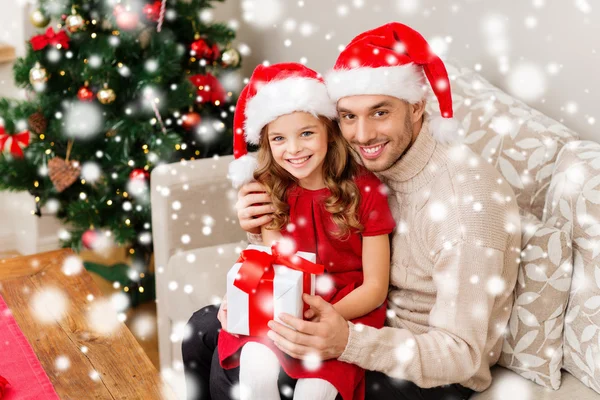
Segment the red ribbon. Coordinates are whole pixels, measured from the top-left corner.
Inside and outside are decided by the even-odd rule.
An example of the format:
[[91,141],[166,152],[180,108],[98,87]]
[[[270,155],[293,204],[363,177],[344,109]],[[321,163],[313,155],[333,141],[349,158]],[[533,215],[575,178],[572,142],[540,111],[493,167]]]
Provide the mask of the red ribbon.
[[272,254],[258,250],[250,249],[242,251],[238,260],[242,265],[238,272],[238,276],[234,282],[235,286],[249,295],[249,335],[254,336],[265,336],[268,330],[267,322],[273,319],[273,309],[267,305],[273,304],[273,294],[274,264],[279,264],[304,273],[304,287],[305,293],[309,288],[311,274],[321,275],[324,271],[324,266],[310,262],[297,255],[285,255],[280,253],[276,245],[271,246]]
[[6,390],[6,387],[10,385],[10,384],[5,378],[0,375],[0,399],[2,398]]
[[53,28],[49,27],[44,34],[37,35],[32,38],[30,42],[34,51],[37,51],[42,49],[49,45],[55,46],[59,43],[63,48],[68,49],[69,47],[69,38],[65,31],[54,32]]
[[28,130],[15,134],[11,135],[7,134],[4,127],[0,125],[0,151],[3,151],[9,139],[12,139],[9,148],[10,153],[16,157],[22,158],[24,155],[22,148],[27,147],[30,141],[30,134]]

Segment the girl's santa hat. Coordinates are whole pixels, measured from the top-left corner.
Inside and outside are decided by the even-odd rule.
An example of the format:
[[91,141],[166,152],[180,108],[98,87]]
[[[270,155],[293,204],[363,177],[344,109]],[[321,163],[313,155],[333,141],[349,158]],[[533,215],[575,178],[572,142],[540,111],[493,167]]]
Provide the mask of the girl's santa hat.
[[280,116],[299,111],[311,113],[316,117],[323,116],[333,119],[337,115],[335,103],[330,99],[322,77],[315,71],[301,64],[295,63],[281,63],[268,66],[258,65],[254,71],[247,86],[243,89],[237,103],[234,118],[233,150],[235,160],[230,164],[228,177],[236,188],[253,180],[253,174],[257,166],[257,160],[248,154],[247,144],[259,145],[261,131],[266,125]]
[[416,31],[402,23],[393,22],[363,33],[354,38],[340,54],[332,71],[328,73],[325,80],[330,96],[335,102],[344,97],[358,95],[389,95],[414,104],[424,99],[426,94],[425,76],[438,100],[441,116],[432,117],[431,128],[433,137],[440,142],[447,143],[455,139],[458,132],[458,123],[453,118],[452,99],[449,79],[444,65],[440,58],[434,54],[426,40]]

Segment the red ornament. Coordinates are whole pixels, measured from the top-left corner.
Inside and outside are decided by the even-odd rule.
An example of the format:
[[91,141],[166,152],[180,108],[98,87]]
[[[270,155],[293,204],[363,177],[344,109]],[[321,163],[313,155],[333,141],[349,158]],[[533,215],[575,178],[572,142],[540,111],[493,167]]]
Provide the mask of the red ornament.
[[151,4],[146,4],[143,8],[143,13],[148,20],[156,22],[158,21],[160,17],[161,2],[162,1],[158,0]]
[[82,244],[88,249],[93,249],[95,243],[98,238],[98,232],[95,230],[90,229],[86,231],[85,231],[82,236]]
[[193,52],[196,58],[200,59],[204,59],[211,62],[219,58],[220,56],[220,51],[216,43],[211,46],[208,45],[204,39],[200,39],[193,42],[190,47]]
[[138,26],[139,20],[139,16],[136,12],[128,10],[121,5],[117,5],[114,9],[113,14],[116,18],[117,26],[121,29],[126,31],[130,30],[134,30]]
[[89,102],[93,101],[93,100],[95,96],[93,92],[90,88],[86,86],[82,86],[78,91],[77,96],[81,101]]
[[0,126],[0,152],[7,152],[11,154],[17,158],[23,158],[24,154],[22,149],[25,148],[29,145],[30,141],[30,134],[28,130],[15,134],[8,134],[3,126]]
[[201,115],[195,112],[191,112],[184,114],[182,117],[182,126],[187,130],[189,130],[193,128],[198,125],[201,121]]
[[30,42],[34,51],[37,51],[43,49],[49,45],[55,46],[60,44],[62,48],[69,49],[69,38],[65,31],[61,30],[57,32],[54,32],[53,28],[49,27],[44,34],[37,35],[31,38]]
[[216,105],[222,105],[226,99],[226,94],[225,90],[221,85],[217,78],[209,73],[204,74],[199,74],[192,76],[189,78],[192,83],[197,89],[197,102],[204,104],[205,103],[213,103]]
[[131,180],[147,180],[149,177],[149,173],[143,169],[139,168],[135,169],[130,173],[129,178]]

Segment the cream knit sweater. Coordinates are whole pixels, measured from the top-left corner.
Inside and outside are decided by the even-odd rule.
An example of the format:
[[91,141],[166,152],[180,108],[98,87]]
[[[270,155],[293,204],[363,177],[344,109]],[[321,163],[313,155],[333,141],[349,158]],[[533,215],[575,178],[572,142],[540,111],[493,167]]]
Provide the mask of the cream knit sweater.
[[380,371],[392,377],[409,380],[423,388],[459,383],[476,391],[482,391],[491,385],[490,367],[499,359],[505,329],[510,315],[521,247],[520,225],[514,192],[494,167],[462,145],[454,147],[439,144],[432,138],[426,120],[416,140],[407,152],[389,169],[377,175],[389,187],[389,204],[397,224],[392,240],[392,254],[387,326],[380,329],[350,323],[349,343],[339,360],[355,364],[365,369]]
[[[521,247],[520,222],[514,193],[496,169],[463,145],[452,147],[437,143],[430,134],[426,119],[417,139],[406,153],[389,169],[377,175],[389,188],[388,202],[397,224],[392,240],[392,253],[387,326],[380,329],[349,323],[349,341],[339,360],[355,364],[365,369],[379,371],[396,378],[409,380],[423,388],[459,383],[476,391],[484,391],[491,383],[490,367],[499,359],[505,329],[511,312]],[[262,243],[261,236],[248,234],[250,243]]]

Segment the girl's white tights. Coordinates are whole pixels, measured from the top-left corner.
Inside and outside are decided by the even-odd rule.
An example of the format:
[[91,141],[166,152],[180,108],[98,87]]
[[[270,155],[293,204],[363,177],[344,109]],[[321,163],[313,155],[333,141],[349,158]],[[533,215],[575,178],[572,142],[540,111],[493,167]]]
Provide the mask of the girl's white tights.
[[[280,369],[279,361],[273,352],[267,347],[262,344],[254,342],[249,342],[243,346],[240,357],[240,400],[280,400],[278,385],[278,377]],[[293,400],[335,400],[338,393],[334,386],[327,381],[315,378],[298,380],[294,392]]]

